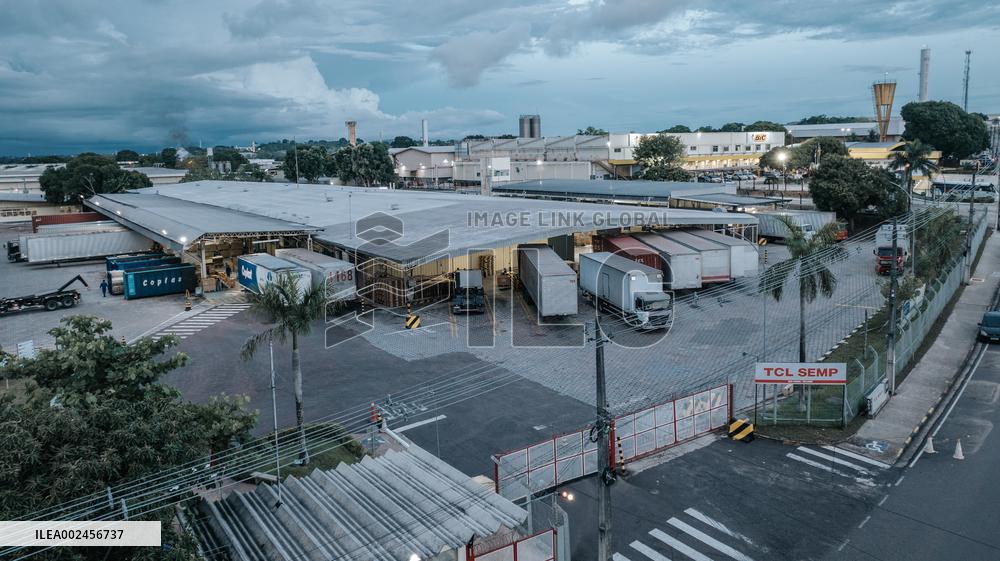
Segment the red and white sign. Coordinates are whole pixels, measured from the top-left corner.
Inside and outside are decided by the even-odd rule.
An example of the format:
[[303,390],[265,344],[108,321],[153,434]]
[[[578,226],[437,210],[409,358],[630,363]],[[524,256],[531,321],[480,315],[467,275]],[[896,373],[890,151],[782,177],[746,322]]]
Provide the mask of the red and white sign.
[[847,384],[847,368],[846,363],[757,363],[755,373],[755,383],[768,384]]

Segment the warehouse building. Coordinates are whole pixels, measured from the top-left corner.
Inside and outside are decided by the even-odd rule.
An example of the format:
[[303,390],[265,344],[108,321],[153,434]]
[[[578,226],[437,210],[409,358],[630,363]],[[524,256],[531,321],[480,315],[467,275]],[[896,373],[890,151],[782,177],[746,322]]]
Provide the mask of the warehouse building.
[[[865,122],[837,123],[827,124],[794,124],[786,125],[789,134],[796,143],[819,137],[825,137],[836,138],[846,142],[853,141],[863,141],[873,132],[877,137],[879,133],[878,125],[875,121]],[[901,140],[905,127],[905,121],[900,117],[890,117],[887,132],[887,140],[895,142]]]
[[204,276],[220,275],[224,264],[238,255],[283,247],[304,247],[355,263],[359,271],[358,289],[363,295],[368,285],[389,286],[387,300],[375,303],[388,306],[402,305],[404,296],[417,299],[438,297],[437,291],[448,289],[448,275],[458,268],[481,268],[487,272],[516,269],[514,255],[517,244],[539,242],[569,248],[562,257],[572,260],[572,235],[607,230],[695,225],[713,228],[753,229],[758,221],[750,215],[659,207],[645,207],[457,194],[452,193],[247,182],[205,181],[142,189],[134,193],[93,196],[86,205],[184,255],[186,260],[198,264]]
[[455,163],[455,146],[414,146],[405,148],[393,148],[388,151],[393,159],[396,174],[404,184],[434,185],[451,182]]

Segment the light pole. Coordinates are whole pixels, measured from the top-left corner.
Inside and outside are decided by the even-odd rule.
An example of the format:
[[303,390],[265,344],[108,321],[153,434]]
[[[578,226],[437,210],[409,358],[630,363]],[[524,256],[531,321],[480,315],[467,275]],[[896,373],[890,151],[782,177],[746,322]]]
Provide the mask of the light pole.
[[781,162],[783,171],[782,172],[783,184],[783,188],[782,201],[784,201],[785,195],[787,192],[787,151],[782,149],[777,155],[779,162]]

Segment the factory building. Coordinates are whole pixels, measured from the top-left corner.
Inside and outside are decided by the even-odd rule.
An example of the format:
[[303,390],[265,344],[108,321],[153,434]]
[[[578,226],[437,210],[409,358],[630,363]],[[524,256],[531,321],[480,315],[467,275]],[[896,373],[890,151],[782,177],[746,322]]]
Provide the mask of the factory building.
[[[828,137],[835,138],[845,141],[864,141],[872,132],[877,137],[879,131],[877,122],[854,122],[850,123],[786,125],[791,142],[798,143],[817,137]],[[905,121],[900,117],[890,117],[887,132],[887,141],[895,142],[901,140],[905,127]]]
[[405,185],[415,184],[430,186],[451,182],[455,163],[455,146],[413,146],[405,148],[392,148],[388,151],[394,162],[395,173]]

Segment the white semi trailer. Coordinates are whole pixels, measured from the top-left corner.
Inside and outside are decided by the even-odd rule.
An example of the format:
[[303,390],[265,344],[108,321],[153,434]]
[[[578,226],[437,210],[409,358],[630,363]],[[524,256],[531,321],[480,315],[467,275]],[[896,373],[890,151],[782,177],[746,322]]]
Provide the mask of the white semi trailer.
[[702,272],[701,254],[697,250],[655,234],[645,233],[632,236],[660,253],[662,263],[664,268],[665,282],[672,290],[701,288],[702,284],[701,276]]
[[576,289],[576,274],[551,247],[545,244],[520,244],[518,248],[518,275],[527,293],[534,303],[541,317],[548,317],[576,315],[578,310],[578,297]]
[[716,243],[680,230],[665,230],[657,233],[666,238],[696,250],[701,254],[702,274],[701,279],[703,284],[731,281],[731,264],[729,248]]
[[619,315],[631,326],[645,330],[665,329],[671,325],[673,309],[673,295],[664,291],[662,272],[618,255],[606,252],[580,254],[579,287],[600,308],[608,309]]
[[730,248],[730,272],[733,279],[758,275],[759,269],[759,261],[756,247],[748,241],[705,229],[698,229],[694,230],[687,230],[688,233]]

